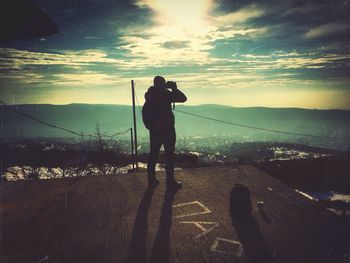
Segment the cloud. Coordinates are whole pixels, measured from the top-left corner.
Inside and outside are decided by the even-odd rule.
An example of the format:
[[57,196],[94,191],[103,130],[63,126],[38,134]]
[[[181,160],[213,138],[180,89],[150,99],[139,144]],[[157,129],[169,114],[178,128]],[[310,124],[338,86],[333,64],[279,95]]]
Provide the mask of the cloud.
[[204,1],[194,0],[189,2],[184,0],[176,2],[156,0],[140,0],[135,3],[138,7],[150,9],[154,15],[153,19],[154,23],[146,27],[138,26],[128,28],[120,37],[122,44],[118,48],[125,52],[125,59],[123,63],[124,69],[129,68],[138,68],[161,67],[180,65],[189,65],[196,66],[207,65],[218,62],[219,58],[212,56],[211,52],[216,46],[215,42],[219,40],[232,39],[241,36],[253,38],[256,35],[263,34],[266,28],[256,28],[233,24],[234,21],[241,23],[255,17],[262,16],[263,12],[253,5],[237,11],[223,15],[215,16],[212,12],[215,6],[213,1],[209,0]]
[[316,38],[330,36],[345,33],[350,33],[350,26],[349,24],[345,24],[333,22],[331,23],[330,23],[315,27],[306,32],[304,36],[307,38]]
[[163,43],[163,47],[166,48],[171,49],[184,48],[188,46],[188,41],[168,41]]
[[265,12],[257,6],[255,5],[250,5],[252,6],[245,7],[237,11],[214,17],[211,18],[217,23],[217,24],[222,25],[234,24],[243,23],[251,19],[256,18],[262,16]]
[[78,51],[66,50],[62,50],[55,52],[37,52],[25,50],[21,50],[12,48],[0,48],[0,68],[5,69],[20,69],[25,66],[32,65],[62,65],[66,67],[71,66],[79,66],[91,64],[96,63],[109,63],[118,64],[119,60],[107,57],[107,52],[100,50],[86,50]]
[[121,83],[121,79],[125,80],[121,77],[117,75],[98,73],[100,72],[93,72],[85,71],[85,72],[66,74],[54,74],[50,77],[54,78],[53,82],[55,85],[74,86],[76,87],[87,86],[87,87],[91,86],[112,85],[116,85]]
[[342,67],[345,65],[350,66],[350,53],[328,53],[324,54],[319,52],[299,52],[295,51],[289,52],[275,51],[268,55],[260,55],[250,54],[236,55],[232,61],[240,61],[243,67],[246,63],[247,68],[254,69],[296,69],[311,68],[315,69],[320,68],[331,68]]

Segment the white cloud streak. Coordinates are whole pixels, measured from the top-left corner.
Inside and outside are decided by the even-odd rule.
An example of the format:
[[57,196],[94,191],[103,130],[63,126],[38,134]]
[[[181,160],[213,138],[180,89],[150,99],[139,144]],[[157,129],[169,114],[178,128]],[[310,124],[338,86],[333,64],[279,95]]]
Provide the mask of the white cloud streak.
[[59,51],[61,53],[37,52],[30,51],[24,50],[20,50],[12,48],[0,48],[0,67],[3,69],[20,69],[27,65],[53,65],[76,66],[80,66],[87,65],[95,63],[108,63],[117,64],[121,62],[116,59],[108,58],[107,53],[101,50],[91,50],[73,51],[69,50]]
[[311,29],[307,32],[304,34],[305,38],[316,38],[329,36],[341,33],[345,33],[346,31],[350,32],[350,24],[336,23],[332,22],[334,23],[329,23],[319,26],[315,27]]
[[262,16],[265,12],[261,9],[259,9],[256,5],[253,5],[246,7],[234,12],[219,16],[213,17],[212,18],[216,23],[216,24],[220,25],[225,26],[229,24],[241,24],[251,19]]

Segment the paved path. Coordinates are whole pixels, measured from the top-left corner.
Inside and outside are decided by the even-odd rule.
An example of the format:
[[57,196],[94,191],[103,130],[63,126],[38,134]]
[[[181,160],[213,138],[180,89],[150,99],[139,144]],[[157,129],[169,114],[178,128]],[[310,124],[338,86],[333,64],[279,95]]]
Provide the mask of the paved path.
[[[147,188],[146,176],[144,172],[114,176],[101,176],[67,179],[11,182],[4,185],[3,204],[3,240],[0,257],[1,262],[159,262],[294,262],[349,262],[343,256],[349,244],[349,225],[316,203],[306,199],[292,189],[263,172],[251,166],[202,168],[175,171],[177,178],[183,182],[183,188],[176,193],[166,191],[163,173],[159,173],[160,185],[153,190]],[[253,204],[253,217],[246,222],[232,222],[228,209],[230,192],[235,183],[241,183],[250,187]],[[259,210],[255,203],[260,200],[265,203],[263,210]]]

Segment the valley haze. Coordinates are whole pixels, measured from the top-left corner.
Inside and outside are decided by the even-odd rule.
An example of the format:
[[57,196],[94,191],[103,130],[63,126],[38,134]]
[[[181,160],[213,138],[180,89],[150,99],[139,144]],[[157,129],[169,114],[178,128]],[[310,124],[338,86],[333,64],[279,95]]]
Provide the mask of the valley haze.
[[[210,104],[203,105],[191,106],[176,105],[175,114],[177,137],[182,138],[201,137],[226,138],[233,142],[248,142],[265,141],[297,143],[348,151],[350,138],[350,110],[325,110],[290,108],[277,108],[255,107],[244,108]],[[20,105],[10,105],[0,107],[0,114],[2,126],[2,137],[7,138],[61,137],[66,138],[75,136],[64,131],[43,125],[13,111],[14,109],[51,124],[71,130],[84,135],[96,133],[96,126],[99,126],[102,134],[112,134],[126,130],[132,127],[132,107],[128,105],[94,104],[72,104],[62,105],[40,104],[24,104]],[[234,123],[266,129],[270,129],[325,137],[316,137],[282,134],[231,125],[184,114],[176,110]],[[142,122],[141,106],[136,106],[138,136],[140,141],[148,141],[148,131],[144,126]],[[118,139],[129,139],[131,135],[127,133],[118,137]]]

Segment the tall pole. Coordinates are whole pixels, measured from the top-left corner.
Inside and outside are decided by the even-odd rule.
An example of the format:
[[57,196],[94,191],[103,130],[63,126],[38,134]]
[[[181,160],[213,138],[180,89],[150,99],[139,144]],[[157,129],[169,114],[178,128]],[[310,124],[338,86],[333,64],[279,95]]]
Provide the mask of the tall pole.
[[133,110],[133,114],[134,132],[134,141],[135,145],[134,149],[135,151],[135,155],[136,171],[138,170],[138,156],[137,137],[136,120],[135,100],[135,93],[134,82],[135,81],[131,80],[132,92],[132,98]]
[[0,177],[1,175],[0,182],[0,216],[0,245],[2,248],[3,242],[3,161],[1,158],[0,163]]
[[132,168],[134,171],[135,167],[135,162],[134,147],[133,132],[133,128],[130,128],[131,143],[131,147],[132,163]]

